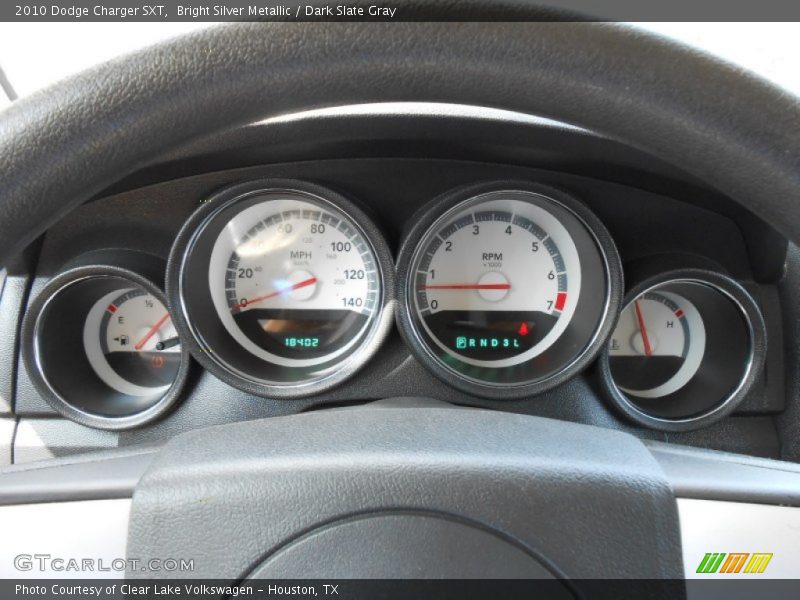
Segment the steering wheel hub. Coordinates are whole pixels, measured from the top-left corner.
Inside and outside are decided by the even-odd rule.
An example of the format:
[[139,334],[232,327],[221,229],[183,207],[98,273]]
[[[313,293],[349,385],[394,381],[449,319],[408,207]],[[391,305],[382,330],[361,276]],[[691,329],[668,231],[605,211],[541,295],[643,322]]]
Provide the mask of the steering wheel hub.
[[[371,405],[220,426],[178,436],[163,449],[137,487],[132,507],[127,554],[138,557],[193,556],[196,577],[234,581],[246,577],[422,577],[430,575],[461,577],[682,578],[677,508],[673,493],[658,463],[639,440],[628,434],[546,419],[480,410],[423,406],[398,406]],[[587,551],[602,545],[608,552]]]

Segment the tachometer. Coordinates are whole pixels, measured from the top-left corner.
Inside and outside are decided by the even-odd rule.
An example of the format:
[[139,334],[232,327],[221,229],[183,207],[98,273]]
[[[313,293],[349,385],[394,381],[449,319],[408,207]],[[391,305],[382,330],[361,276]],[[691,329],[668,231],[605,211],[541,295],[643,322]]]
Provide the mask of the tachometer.
[[439,202],[410,233],[401,251],[400,268],[404,288],[400,324],[410,343],[437,374],[459,387],[494,397],[523,396],[556,384],[587,362],[595,354],[618,306],[621,286],[619,260],[604,228],[586,209],[560,191],[521,184],[509,189],[488,186],[459,191]]
[[168,288],[182,318],[177,319],[196,339],[195,357],[223,379],[248,391],[279,396],[294,396],[316,392],[340,381],[368,359],[381,340],[391,320],[392,276],[388,248],[364,214],[349,202],[333,192],[298,182],[257,182],[223,192],[194,215],[182,233],[173,255],[177,288]]

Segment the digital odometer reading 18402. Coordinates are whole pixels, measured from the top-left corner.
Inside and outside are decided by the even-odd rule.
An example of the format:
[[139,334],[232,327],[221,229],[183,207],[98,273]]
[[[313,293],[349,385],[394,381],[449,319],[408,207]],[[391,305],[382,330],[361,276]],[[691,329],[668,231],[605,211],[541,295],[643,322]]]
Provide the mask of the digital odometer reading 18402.
[[[186,316],[192,331],[209,351],[198,357],[199,361],[208,358],[224,365],[226,372],[259,384],[257,391],[296,395],[324,388],[341,373],[349,371],[366,359],[366,352],[372,347],[380,320],[385,322],[387,265],[391,265],[384,241],[373,235],[371,240],[364,227],[374,234],[374,228],[356,208],[332,192],[315,188],[313,192],[302,189],[266,189],[234,198],[208,217],[186,262],[182,283],[183,303],[195,312]],[[205,270],[206,297],[188,281],[194,276],[199,284]]]
[[[605,315],[609,291],[603,257],[584,223],[564,206],[544,196],[527,191],[502,191],[482,194],[455,205],[434,221],[418,239],[408,270],[407,300],[412,341],[418,342],[444,368],[459,376],[492,386],[525,385],[558,372],[584,351]],[[595,307],[576,321],[578,307],[593,295]]]

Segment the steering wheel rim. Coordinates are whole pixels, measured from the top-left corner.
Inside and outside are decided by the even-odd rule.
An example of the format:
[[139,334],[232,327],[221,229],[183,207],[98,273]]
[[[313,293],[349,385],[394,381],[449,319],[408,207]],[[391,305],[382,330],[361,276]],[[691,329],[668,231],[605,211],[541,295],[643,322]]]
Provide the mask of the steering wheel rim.
[[545,116],[595,130],[663,159],[709,183],[755,213],[792,240],[800,241],[800,219],[785,210],[800,188],[800,107],[795,97],[750,74],[685,47],[623,25],[588,23],[295,23],[228,24],[177,39],[104,64],[12,105],[0,119],[0,155],[5,159],[0,185],[0,265],[7,261],[70,210],[162,153],[206,134],[281,113],[343,104],[389,101],[429,101],[479,105]]

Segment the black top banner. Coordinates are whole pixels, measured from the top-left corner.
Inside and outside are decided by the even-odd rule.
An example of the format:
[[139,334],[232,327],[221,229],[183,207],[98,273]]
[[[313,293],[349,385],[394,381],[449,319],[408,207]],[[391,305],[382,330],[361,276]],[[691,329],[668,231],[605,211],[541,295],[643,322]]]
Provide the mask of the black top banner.
[[792,0],[680,0],[552,0],[539,2],[530,0],[412,0],[376,1],[348,0],[335,1],[209,0],[59,0],[39,1],[12,0],[0,3],[0,21],[45,22],[89,21],[96,22],[212,22],[235,21],[556,21],[594,20],[611,21],[800,21],[800,2]]

